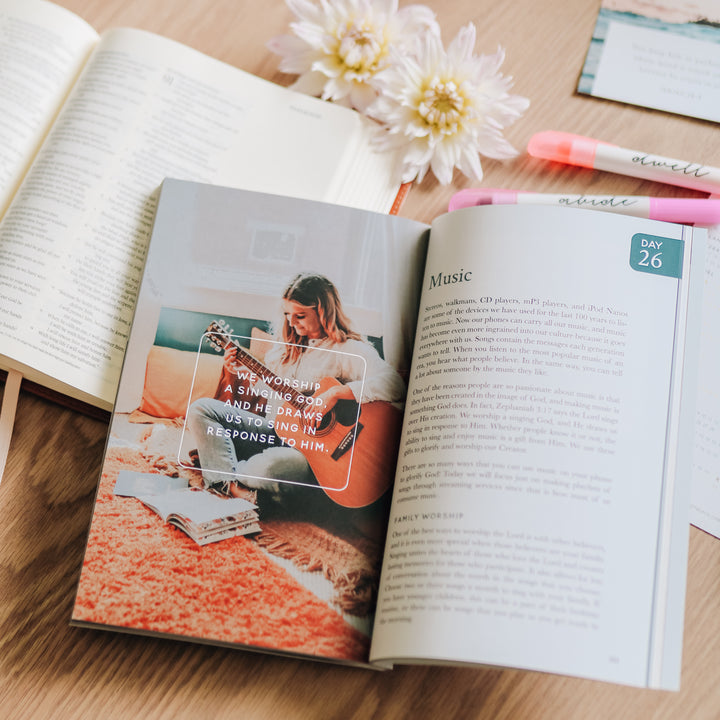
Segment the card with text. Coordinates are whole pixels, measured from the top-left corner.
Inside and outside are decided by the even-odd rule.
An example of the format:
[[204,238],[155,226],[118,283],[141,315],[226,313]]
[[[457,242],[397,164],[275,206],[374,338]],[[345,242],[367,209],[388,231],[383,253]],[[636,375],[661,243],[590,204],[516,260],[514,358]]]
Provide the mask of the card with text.
[[720,4],[715,0],[669,0],[646,2],[635,0],[603,0],[578,87],[580,93],[712,121],[720,121],[720,104],[717,100],[720,93]]

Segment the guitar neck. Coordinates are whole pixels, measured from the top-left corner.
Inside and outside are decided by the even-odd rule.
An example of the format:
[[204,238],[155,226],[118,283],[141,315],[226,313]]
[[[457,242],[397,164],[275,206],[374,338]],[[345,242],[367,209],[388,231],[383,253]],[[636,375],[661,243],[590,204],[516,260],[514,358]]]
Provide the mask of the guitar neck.
[[221,337],[224,348],[232,347],[236,349],[238,361],[263,380],[267,385],[281,389],[287,402],[297,409],[302,410],[307,407],[305,396],[294,388],[287,385],[283,379],[278,376],[253,356],[250,352],[224,331],[217,327],[212,326],[208,330],[209,334]]

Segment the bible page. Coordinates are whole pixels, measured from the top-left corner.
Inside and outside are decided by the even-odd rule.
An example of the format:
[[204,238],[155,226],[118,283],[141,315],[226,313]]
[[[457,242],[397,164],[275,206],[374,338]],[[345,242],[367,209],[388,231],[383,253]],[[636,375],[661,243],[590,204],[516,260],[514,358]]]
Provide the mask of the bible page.
[[523,206],[495,206],[454,211],[433,223],[393,499],[371,658],[388,661],[472,662],[547,671],[642,686],[675,686],[679,680],[689,493],[690,440],[681,427],[692,424],[691,388],[684,377],[683,353],[689,303],[697,301],[698,283],[689,284],[693,245],[691,229],[590,211]]
[[[3,328],[3,364],[23,372],[29,379],[107,409],[112,406],[152,224],[158,188],[165,176],[322,200],[336,200],[341,174],[349,169],[348,147],[358,147],[358,137],[367,131],[357,113],[281,88],[164,38],[140,31],[116,30],[103,35],[0,227],[0,253],[13,260],[0,265],[0,281],[6,297],[0,308],[0,324]],[[371,193],[355,201],[387,212],[393,199]],[[375,179],[389,180],[391,158],[378,156]]]
[[0,105],[2,112],[0,119],[0,218],[3,213],[65,98],[98,38],[97,33],[80,18],[60,7],[41,0],[0,0]]

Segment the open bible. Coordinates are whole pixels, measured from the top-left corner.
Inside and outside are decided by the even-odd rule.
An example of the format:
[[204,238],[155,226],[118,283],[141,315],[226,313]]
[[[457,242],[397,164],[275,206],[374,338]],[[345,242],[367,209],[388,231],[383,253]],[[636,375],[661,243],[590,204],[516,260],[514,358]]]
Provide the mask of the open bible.
[[108,412],[113,403],[157,199],[154,191],[167,175],[347,204],[381,212],[390,212],[400,187],[393,179],[393,157],[371,151],[369,124],[356,112],[299,94],[253,76],[168,39],[139,30],[115,28],[100,36],[79,17],[44,0],[0,0],[0,106],[3,112],[0,135],[0,370],[21,373],[27,386],[43,392],[47,389]]
[[[401,218],[321,203],[168,179],[162,187],[73,613],[73,624],[163,635],[374,667],[421,662],[475,663],[560,673],[641,686],[673,688],[679,683],[687,544],[694,390],[705,231],[592,211],[526,206],[484,206],[455,211],[436,219],[431,227]],[[112,491],[118,472],[148,472],[149,467],[195,486],[256,493],[260,533],[212,544],[179,575],[173,569],[188,550],[183,536],[149,526],[147,516]],[[319,380],[332,376],[350,404],[339,444],[330,437],[340,400]],[[365,437],[377,446],[390,437],[392,450],[372,467],[363,463]],[[403,414],[401,433],[369,411],[379,401]],[[134,590],[148,575],[168,596],[148,599]],[[125,559],[140,551],[155,559],[140,577]],[[244,581],[223,595],[225,572]],[[304,283],[308,277],[319,290],[311,297]],[[127,529],[115,538],[118,517]],[[113,586],[112,604],[102,597]]]

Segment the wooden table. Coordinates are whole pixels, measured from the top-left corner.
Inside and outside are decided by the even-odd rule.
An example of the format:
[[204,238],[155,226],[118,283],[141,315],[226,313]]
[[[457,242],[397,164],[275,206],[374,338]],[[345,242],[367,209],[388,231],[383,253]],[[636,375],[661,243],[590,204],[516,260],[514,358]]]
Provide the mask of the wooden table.
[[[9,460],[0,491],[0,714],[9,718],[401,718],[694,718],[720,718],[720,541],[691,528],[682,690],[678,693],[647,691],[535,673],[467,668],[405,667],[384,674],[183,643],[69,628],[68,624],[108,426],[22,392]],[[491,53],[501,44],[508,53],[503,70],[515,78],[515,91],[532,99],[530,109],[506,136],[521,151],[534,131],[556,129],[594,136],[626,146],[720,166],[720,132],[715,124],[576,95],[574,91],[593,29],[600,0],[516,0],[492,3],[487,0],[428,0],[440,22],[446,43],[467,21],[475,21],[479,32],[478,50]],[[278,58],[264,47],[269,38],[286,31],[292,13],[278,0],[60,0],[99,30],[124,24],[161,33],[267,79],[289,85],[291,78],[278,72]],[[485,186],[555,191],[693,196],[692,192],[607,174],[570,168],[553,169],[522,154],[510,162],[485,161]],[[444,210],[453,191],[471,184],[458,175],[452,187],[441,187],[431,177],[412,190],[401,214],[427,222]]]

